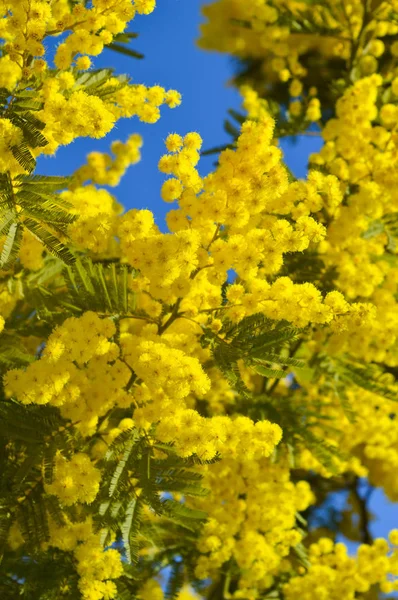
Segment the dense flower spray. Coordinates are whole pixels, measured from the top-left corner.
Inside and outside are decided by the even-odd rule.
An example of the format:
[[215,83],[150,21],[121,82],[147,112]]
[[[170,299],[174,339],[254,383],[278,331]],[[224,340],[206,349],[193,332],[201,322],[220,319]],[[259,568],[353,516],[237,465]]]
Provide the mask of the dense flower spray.
[[[304,2],[291,1],[219,0],[206,8],[200,46],[234,54],[244,65],[235,79],[242,96],[242,113],[233,113],[240,127],[229,127],[235,138],[218,153],[217,164],[205,177],[200,171],[201,137],[197,132],[169,133],[158,166],[165,179],[159,194],[169,206],[166,232],[157,227],[155,215],[138,205],[126,212],[110,191],[141,157],[142,138],[133,133],[124,141],[111,141],[109,154],[93,151],[71,176],[51,177],[35,172],[36,158],[83,137],[98,139],[110,134],[120,118],[136,118],[148,124],[158,121],[162,104],[175,109],[182,100],[178,91],[133,82],[109,69],[95,69],[95,58],[106,47],[134,56],[127,27],[136,15],[150,15],[155,0],[4,0],[0,2],[0,212],[0,362],[2,377],[0,412],[0,458],[5,478],[0,487],[0,547],[4,576],[0,589],[6,600],[22,595],[36,599],[241,600],[371,599],[398,589],[398,530],[392,530],[388,539],[372,539],[364,485],[382,488],[392,501],[398,501],[397,365],[398,207],[397,184],[398,6],[395,0]],[[324,146],[310,157],[308,178],[297,181],[286,167],[278,141],[282,136],[320,133]],[[323,517],[330,497],[337,492],[346,492],[349,504],[334,521]],[[352,556],[337,534],[362,542]],[[50,36],[59,40],[54,56],[45,49]]]

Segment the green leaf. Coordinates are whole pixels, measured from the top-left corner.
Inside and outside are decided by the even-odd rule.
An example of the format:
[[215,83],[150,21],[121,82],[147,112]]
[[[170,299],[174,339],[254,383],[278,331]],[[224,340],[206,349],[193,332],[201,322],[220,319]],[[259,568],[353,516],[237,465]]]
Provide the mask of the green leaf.
[[[247,364],[251,364],[257,359],[262,362],[259,366],[262,370],[262,374],[268,377],[284,377],[286,374],[284,370],[276,370],[263,363],[268,359],[262,360],[264,356],[277,356],[276,351],[280,350],[286,342],[291,341],[297,337],[299,330],[293,327],[287,322],[274,322],[260,314],[244,318],[239,324],[226,324],[223,329],[224,339],[206,330],[206,334],[210,340],[214,361],[221,370],[231,385],[240,394],[247,395],[248,391],[241,377],[238,362],[242,358]],[[283,364],[282,356],[279,363]]]
[[84,86],[86,91],[92,88],[98,87],[107,81],[111,77],[112,77],[114,72],[113,69],[102,69],[100,70],[88,71],[81,74],[76,78],[76,86]]
[[26,171],[31,172],[35,168],[36,162],[27,145],[26,142],[21,142],[20,144],[12,146],[10,149],[14,157],[18,162]]
[[12,210],[7,210],[3,213],[1,214],[0,219],[0,234],[4,234],[8,232],[11,225],[16,219],[16,214],[15,210],[11,209]]
[[21,224],[15,222],[10,225],[0,258],[0,268],[5,269],[11,266],[15,261],[18,256],[21,244],[22,243],[23,231]]
[[293,549],[302,565],[307,569],[311,566],[311,564],[308,558],[308,553],[306,548],[300,541],[300,543],[296,545]]
[[10,209],[15,209],[15,202],[13,184],[9,172],[5,173],[0,173],[0,205],[4,205],[6,207]]
[[7,88],[1,87],[0,88],[0,104],[1,104],[5,105],[10,96],[10,92]]
[[70,203],[61,198],[59,194],[50,193],[44,192],[38,189],[31,189],[27,186],[23,186],[23,188],[18,191],[16,195],[16,201],[21,205],[23,201],[27,205],[40,206],[48,209],[54,206],[53,210],[62,209],[66,209],[70,211],[73,207]]
[[21,340],[13,338],[7,335],[4,330],[0,343],[0,364],[9,369],[29,365],[34,359],[34,357],[26,352],[25,348],[21,344]]
[[104,299],[109,310],[112,311],[112,303],[110,295],[108,291],[107,283],[104,276],[104,271],[101,269],[97,269],[97,272],[98,280],[100,284]]
[[92,95],[102,96],[107,94],[111,88],[107,84],[110,78],[115,78],[119,83],[119,89],[130,81],[129,77],[125,75],[114,75],[113,69],[103,69],[95,71],[87,72],[80,75],[76,80],[76,86],[82,86],[85,92]]
[[137,441],[134,435],[128,442],[124,451],[118,463],[112,476],[109,488],[109,497],[113,497],[118,490],[118,487],[122,478],[126,476],[126,471],[129,465],[130,460],[135,457],[138,449]]
[[384,232],[384,223],[380,220],[376,220],[372,222],[371,223],[368,229],[364,232],[363,232],[361,237],[365,239],[370,239]]
[[73,264],[76,260],[75,256],[72,253],[63,243],[41,225],[32,219],[29,218],[24,220],[24,225],[36,238],[40,240],[48,251],[67,264]]
[[136,538],[142,516],[142,506],[140,500],[134,498],[129,502],[125,513],[124,520],[121,526],[121,531],[126,557],[129,563],[138,561],[138,548],[136,544],[132,543],[132,539]]
[[257,373],[266,377],[271,378],[281,378],[286,377],[287,373],[286,371],[273,369],[269,368],[259,365],[255,365],[255,369]]
[[69,286],[71,298],[76,305],[86,310],[90,310],[95,309],[101,312],[113,312],[116,314],[128,314],[134,307],[134,293],[130,290],[128,285],[129,271],[127,266],[114,263],[109,265],[98,263],[94,264],[91,260],[87,259],[83,261],[77,260],[73,268],[69,268],[66,273],[66,279]]
[[136,51],[121,44],[113,42],[114,43],[107,44],[105,47],[111,50],[124,55],[134,58],[139,59],[143,59],[144,55],[143,54]]
[[34,287],[43,285],[61,274],[64,268],[64,263],[55,257],[47,256],[44,260],[44,266],[38,271],[34,272],[30,274],[27,280],[29,285]]
[[61,232],[61,235],[67,235],[67,226],[76,220],[76,215],[71,214],[59,209],[57,206],[48,205],[44,207],[31,204],[22,198],[19,203],[23,210],[21,214],[23,217],[27,216],[32,218],[36,221],[40,221],[41,223],[56,229]]
[[171,518],[181,522],[185,524],[190,521],[201,521],[207,519],[207,513],[204,511],[198,509],[194,509],[187,506],[183,503],[171,499],[167,499],[163,501],[163,505],[165,509],[165,513]]
[[225,131],[236,139],[239,135],[239,129],[236,128],[228,119],[224,120],[224,129]]
[[21,94],[16,95],[12,107],[13,111],[20,112],[20,111],[24,112],[33,110],[34,111],[42,110],[44,104],[42,100],[35,100],[36,93],[35,91],[33,96],[25,96]]
[[343,380],[353,383],[368,391],[394,401],[398,401],[398,391],[381,384],[368,376],[366,368],[357,368],[344,362],[340,373]]
[[13,113],[10,117],[11,122],[22,130],[24,141],[32,148],[43,147],[47,145],[48,141],[40,131],[45,128],[45,123],[41,121],[30,112],[25,112],[22,114],[17,114]]
[[13,123],[22,129],[25,136],[25,130],[27,136],[31,135],[35,135],[38,133],[37,130],[43,130],[46,124],[31,113],[26,111],[23,115],[17,115],[11,114],[10,119]]
[[228,113],[241,125],[246,121],[247,117],[247,116],[240,112],[233,109],[228,109]]
[[178,562],[174,562],[172,566],[171,571],[167,583],[164,596],[165,600],[175,600],[179,594],[184,584],[184,565],[182,561]]
[[202,156],[206,156],[214,154],[217,154],[227,149],[233,149],[235,145],[231,144],[226,144],[224,145],[218,146],[205,150],[201,151],[200,154]]
[[21,189],[30,189],[39,193],[44,190],[47,193],[64,189],[71,183],[71,177],[57,176],[48,176],[35,174],[33,175],[20,175],[15,178],[16,182],[21,185]]
[[129,43],[132,39],[137,39],[139,36],[139,34],[134,32],[123,32],[115,35],[114,36],[113,41],[119,43],[125,44]]
[[66,422],[60,416],[58,410],[53,407],[31,405],[33,406],[22,405],[12,400],[8,401],[2,400],[0,403],[0,435],[8,439],[19,440],[29,444],[39,444],[43,443],[44,437],[52,434],[54,429],[57,429]]
[[[254,362],[266,361],[267,362],[279,364],[287,366],[291,366],[297,368],[306,368],[307,364],[305,361],[291,357],[285,357],[281,355],[277,354],[269,353],[261,353],[261,356],[254,358]],[[252,353],[252,356],[255,356],[255,354]]]

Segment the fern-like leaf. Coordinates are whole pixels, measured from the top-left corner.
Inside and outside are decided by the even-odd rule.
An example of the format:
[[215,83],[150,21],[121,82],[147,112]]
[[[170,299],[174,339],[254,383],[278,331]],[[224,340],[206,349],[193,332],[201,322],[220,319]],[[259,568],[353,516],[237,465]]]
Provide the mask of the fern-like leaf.
[[142,504],[140,500],[134,498],[128,503],[121,529],[122,538],[127,559],[129,563],[138,561],[138,547],[136,540],[142,518]]
[[184,566],[182,560],[178,562],[174,561],[171,570],[167,583],[164,596],[165,600],[175,600],[178,596],[184,584]]
[[10,226],[5,240],[0,259],[0,268],[5,269],[9,268],[15,261],[17,259],[22,241],[23,232],[23,228],[21,224],[14,221]]
[[23,168],[29,173],[33,171],[36,165],[36,161],[31,153],[29,148],[25,141],[24,141],[17,145],[13,145],[10,149],[14,157]]
[[24,219],[24,225],[35,237],[41,241],[47,250],[65,263],[70,265],[74,263],[76,259],[72,253],[63,243],[43,227],[42,225],[30,218]]

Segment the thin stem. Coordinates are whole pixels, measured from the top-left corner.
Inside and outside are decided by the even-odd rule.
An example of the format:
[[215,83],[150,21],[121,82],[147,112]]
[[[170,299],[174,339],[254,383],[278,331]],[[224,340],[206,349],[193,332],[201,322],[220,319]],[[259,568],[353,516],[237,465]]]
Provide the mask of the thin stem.
[[368,503],[373,492],[373,488],[369,486],[365,495],[361,496],[359,492],[359,479],[360,478],[356,477],[351,486],[351,490],[358,506],[359,516],[359,523],[358,525],[360,530],[361,538],[362,543],[367,544],[372,544],[373,540],[373,537],[370,531],[370,517],[368,509]]
[[158,335],[162,335],[167,328],[180,316],[178,312],[178,309],[181,303],[182,299],[183,298],[178,298],[174,306],[171,314],[167,321],[162,325],[158,325]]
[[[302,338],[300,338],[292,349],[290,355],[290,357],[294,357],[294,356],[297,352],[305,340]],[[277,378],[273,383],[268,390],[266,390],[267,395],[271,395],[278,385],[280,381],[280,378]],[[288,367],[289,366],[283,366],[282,369],[283,371],[287,371]]]
[[206,249],[208,251],[213,242],[216,240],[221,226],[220,224],[217,224],[215,233],[214,233],[213,237],[208,245]]

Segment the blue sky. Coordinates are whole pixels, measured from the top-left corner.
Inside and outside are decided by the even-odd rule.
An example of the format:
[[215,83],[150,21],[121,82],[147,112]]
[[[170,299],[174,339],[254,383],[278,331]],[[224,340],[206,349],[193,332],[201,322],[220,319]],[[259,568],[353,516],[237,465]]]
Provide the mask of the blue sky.
[[[106,50],[95,62],[96,67],[114,67],[118,73],[127,73],[135,82],[150,85],[160,84],[167,89],[177,89],[183,96],[182,105],[174,110],[163,107],[161,120],[154,125],[142,124],[136,119],[124,120],[103,140],[84,139],[76,141],[73,145],[58,150],[56,157],[40,158],[37,171],[47,174],[69,174],[85,162],[85,155],[92,150],[107,151],[111,142],[116,139],[124,140],[132,133],[137,132],[143,136],[142,161],[130,169],[115,192],[120,202],[127,208],[148,208],[154,212],[159,226],[164,230],[164,216],[170,206],[160,200],[160,188],[165,176],[157,171],[157,162],[165,150],[164,140],[170,132],[186,133],[190,131],[199,131],[204,141],[204,149],[227,143],[230,139],[223,129],[223,124],[228,108],[240,109],[240,97],[236,90],[226,84],[233,74],[233,64],[229,57],[200,50],[193,41],[199,36],[200,9],[205,2],[198,0],[159,0],[157,9],[149,16],[136,18],[130,29],[140,34],[131,46],[145,55],[145,60],[135,60]],[[286,162],[297,177],[305,177],[308,154],[319,149],[320,139],[311,137],[304,137],[294,144],[285,141],[283,145]],[[371,500],[371,509],[378,516],[372,527],[372,533],[377,536],[386,536],[389,530],[398,524],[396,505],[386,500],[381,490],[375,490]],[[215,157],[206,157],[201,160],[200,170],[203,175],[211,169]]]

